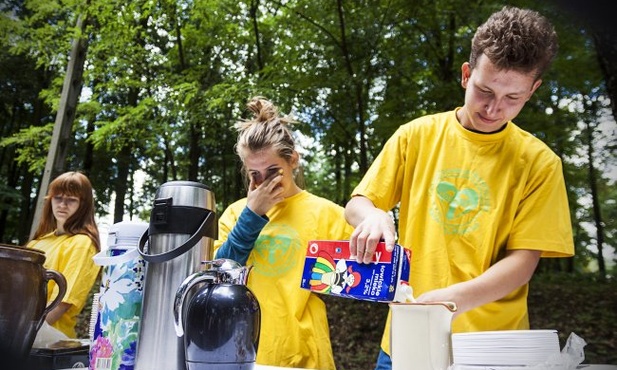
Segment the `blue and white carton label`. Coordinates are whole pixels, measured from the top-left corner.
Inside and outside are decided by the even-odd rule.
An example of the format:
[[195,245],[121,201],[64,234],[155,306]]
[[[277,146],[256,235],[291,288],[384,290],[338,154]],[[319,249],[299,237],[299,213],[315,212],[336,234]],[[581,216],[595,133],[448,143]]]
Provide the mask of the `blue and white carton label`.
[[317,293],[333,295],[349,298],[381,302],[393,302],[398,289],[408,285],[410,268],[411,250],[395,245],[394,249],[390,252],[386,250],[384,242],[380,242],[377,247],[372,262],[368,264],[359,263],[351,256],[349,248],[349,241],[343,240],[315,240],[308,243],[301,284],[301,288],[307,289]]

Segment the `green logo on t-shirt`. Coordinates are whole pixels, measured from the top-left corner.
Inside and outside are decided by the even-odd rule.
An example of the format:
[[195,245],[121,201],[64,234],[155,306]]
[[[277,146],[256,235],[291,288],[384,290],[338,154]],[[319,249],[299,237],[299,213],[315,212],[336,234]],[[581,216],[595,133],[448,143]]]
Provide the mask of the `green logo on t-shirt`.
[[253,264],[253,269],[251,273],[255,273],[267,276],[276,276],[283,275],[296,266],[298,262],[297,257],[298,251],[303,250],[300,244],[301,239],[295,229],[286,224],[282,224],[273,222],[267,225],[262,231],[255,244],[249,264]]
[[475,172],[458,169],[451,169],[438,172],[430,188],[431,206],[430,213],[432,218],[443,226],[445,233],[462,235],[478,228],[479,224],[479,217],[482,212],[488,212],[490,205],[490,200],[488,186]]

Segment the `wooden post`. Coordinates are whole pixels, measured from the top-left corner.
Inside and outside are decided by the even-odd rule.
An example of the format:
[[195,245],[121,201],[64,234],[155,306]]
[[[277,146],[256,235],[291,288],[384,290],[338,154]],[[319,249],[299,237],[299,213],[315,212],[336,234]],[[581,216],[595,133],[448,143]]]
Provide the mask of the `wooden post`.
[[45,168],[38,193],[37,200],[30,233],[30,238],[32,238],[38,226],[45,198],[50,181],[64,171],[67,151],[79,97],[81,92],[82,84],[83,68],[86,57],[86,53],[88,44],[85,32],[87,22],[80,16],[77,22],[77,27],[80,31],[79,37],[73,40],[72,47],[55,122]]

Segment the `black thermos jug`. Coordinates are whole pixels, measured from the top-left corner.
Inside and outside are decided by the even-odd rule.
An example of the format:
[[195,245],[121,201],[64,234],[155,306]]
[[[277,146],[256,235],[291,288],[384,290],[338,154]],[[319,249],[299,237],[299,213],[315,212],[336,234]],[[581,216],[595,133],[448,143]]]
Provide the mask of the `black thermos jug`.
[[[261,315],[258,301],[246,284],[250,267],[242,266],[233,260],[225,259],[218,259],[204,262],[204,269],[187,277],[178,289],[174,302],[174,315],[176,334],[180,337],[184,336],[185,357],[187,370],[253,370],[255,362],[260,332]],[[195,291],[185,306],[188,291]],[[201,284],[196,291],[191,288]]]

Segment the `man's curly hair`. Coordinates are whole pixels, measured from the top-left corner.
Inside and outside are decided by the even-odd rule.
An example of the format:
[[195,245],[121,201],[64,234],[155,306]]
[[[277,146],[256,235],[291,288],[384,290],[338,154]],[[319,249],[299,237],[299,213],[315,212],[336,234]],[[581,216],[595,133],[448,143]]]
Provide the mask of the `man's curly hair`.
[[531,10],[505,6],[498,12],[491,15],[486,22],[477,29],[472,41],[471,52],[469,62],[472,68],[476,66],[477,58],[482,54],[486,55],[495,66],[500,69],[521,71],[526,73],[535,72],[535,78],[539,79],[551,64],[558,50],[558,40],[556,32],[549,20],[537,12]]

